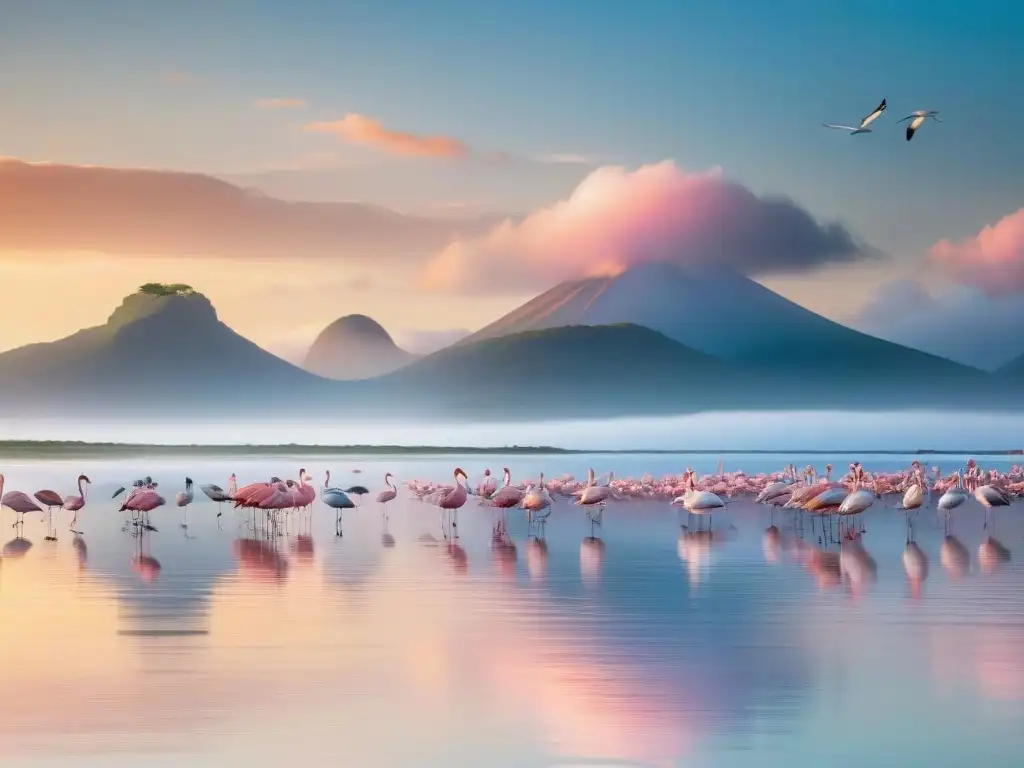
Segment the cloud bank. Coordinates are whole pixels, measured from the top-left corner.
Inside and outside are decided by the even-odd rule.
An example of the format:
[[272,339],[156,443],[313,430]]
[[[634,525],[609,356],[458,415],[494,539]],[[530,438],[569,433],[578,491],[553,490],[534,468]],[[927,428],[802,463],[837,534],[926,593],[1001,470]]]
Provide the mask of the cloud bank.
[[752,274],[802,271],[832,262],[852,262],[875,255],[839,224],[819,224],[809,213],[788,199],[760,197],[739,184],[724,179],[718,171],[689,175],[668,161],[631,171],[617,166],[599,168],[584,179],[568,198],[528,216],[519,224],[507,220],[482,237],[457,241],[448,246],[428,265],[422,280],[428,289],[516,293],[546,287],[563,280],[616,272],[645,261],[667,261],[682,264],[719,264]]
[[977,286],[954,286],[935,296],[916,280],[897,280],[880,286],[874,298],[867,302],[849,324],[857,329],[878,337],[986,370],[994,370],[1024,352],[1024,344],[1019,331],[1024,325],[1024,295],[993,297]]
[[304,130],[308,132],[334,134],[351,143],[368,147],[397,156],[411,157],[460,158],[468,155],[469,149],[465,143],[453,137],[437,135],[419,135],[387,128],[375,119],[356,113],[349,113],[341,120],[326,122],[315,122],[305,126]]
[[29,163],[0,159],[0,251],[89,251],[128,256],[179,256],[359,258],[397,257],[421,263],[456,238],[486,232],[498,218],[432,218],[403,215],[377,206],[353,203],[317,203],[287,202],[201,174],[146,170]]
[[1013,293],[1024,293],[1024,207],[1017,211],[982,229],[974,236],[955,242],[945,239],[935,244],[928,254],[931,262],[938,265],[955,279],[961,282],[980,287],[993,296],[1003,296]]

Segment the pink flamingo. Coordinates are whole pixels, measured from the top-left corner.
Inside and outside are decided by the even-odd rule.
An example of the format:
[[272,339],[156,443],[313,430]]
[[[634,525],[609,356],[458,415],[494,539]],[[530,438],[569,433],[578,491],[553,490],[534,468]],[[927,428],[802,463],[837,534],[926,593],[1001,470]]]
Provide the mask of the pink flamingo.
[[484,478],[478,486],[477,489],[477,495],[485,498],[489,498],[494,494],[497,489],[497,484],[491,473],[490,468],[484,470]]
[[504,476],[503,486],[492,495],[490,500],[492,506],[502,510],[501,517],[495,529],[496,532],[503,532],[506,527],[506,510],[518,506],[521,502],[524,496],[524,491],[511,485],[511,476],[510,471],[507,467],[503,468]]
[[149,518],[150,512],[166,503],[165,499],[152,488],[140,488],[126,499],[119,511],[131,511],[134,518],[137,514],[140,519],[134,520],[136,525],[147,530],[156,531],[157,529],[151,525]]
[[3,492],[5,481],[4,475],[0,474],[0,507],[5,506],[15,511],[16,515],[16,521],[11,527],[16,527],[24,522],[24,514],[31,512],[37,512],[42,513],[42,509],[26,494],[20,491],[10,491],[5,494]]
[[387,517],[387,504],[392,501],[397,497],[397,489],[391,481],[393,476],[389,471],[384,478],[385,483],[388,487],[388,489],[380,492],[376,498],[376,502],[384,505],[384,513],[386,519]]
[[305,469],[300,469],[300,483],[299,490],[303,508],[308,508],[316,499],[316,488],[306,483],[312,478],[307,474]]
[[64,501],[63,508],[74,513],[69,529],[73,533],[80,536],[82,532],[74,529],[77,519],[77,513],[86,505],[86,493],[87,489],[83,487],[83,484],[91,484],[91,480],[83,474],[78,477],[78,496],[69,495]]
[[46,541],[57,542],[56,532],[53,530],[52,517],[53,508],[60,508],[63,503],[63,499],[59,494],[52,490],[44,489],[33,494],[36,500],[46,508],[48,526],[47,527],[48,532],[44,539]]
[[[457,538],[457,510],[464,506],[468,498],[465,487],[460,483],[460,478],[468,480],[467,474],[458,466],[454,471],[455,486],[452,490],[448,492],[439,500],[438,505],[444,510],[450,511],[452,515],[453,538]],[[445,538],[447,538],[447,531],[444,531]]]

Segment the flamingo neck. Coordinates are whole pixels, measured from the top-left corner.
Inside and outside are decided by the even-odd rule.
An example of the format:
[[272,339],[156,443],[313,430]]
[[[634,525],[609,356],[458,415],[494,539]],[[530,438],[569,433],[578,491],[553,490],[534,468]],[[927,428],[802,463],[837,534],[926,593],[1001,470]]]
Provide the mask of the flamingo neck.
[[396,487],[393,483],[393,481],[390,475],[386,478],[386,483],[393,491],[397,492],[397,488]]
[[86,491],[83,487],[84,480],[80,477],[78,481],[79,496],[85,501],[86,497]]
[[329,473],[329,469],[326,473],[325,479],[324,486],[325,489],[329,487],[330,471]]

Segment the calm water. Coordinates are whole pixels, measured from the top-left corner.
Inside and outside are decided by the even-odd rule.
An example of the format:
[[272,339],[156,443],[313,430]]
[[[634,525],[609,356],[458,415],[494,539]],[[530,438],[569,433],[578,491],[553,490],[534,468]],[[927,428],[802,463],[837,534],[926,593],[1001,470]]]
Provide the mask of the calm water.
[[[6,463],[7,490],[72,492],[82,470],[94,480],[90,503],[79,517],[80,541],[68,532],[69,513],[61,512],[58,543],[45,542],[46,522],[30,517],[23,534],[33,545],[20,557],[8,546],[0,566],[0,757],[4,765],[179,765],[430,766],[678,765],[709,766],[1019,765],[1024,703],[1024,504],[1003,511],[983,530],[984,515],[973,499],[956,512],[951,530],[968,562],[941,556],[944,529],[933,508],[921,511],[915,525],[916,541],[929,560],[927,579],[913,590],[902,562],[907,533],[902,512],[878,504],[864,518],[863,546],[878,568],[876,580],[862,579],[865,565],[841,575],[831,544],[815,570],[788,554],[799,537],[786,514],[774,514],[781,546],[765,540],[769,511],[740,503],[715,518],[713,543],[682,536],[677,514],[659,503],[621,503],[609,508],[594,541],[585,515],[559,500],[541,542],[528,540],[525,520],[509,517],[516,551],[491,549],[492,511],[469,503],[460,516],[460,550],[445,547],[437,509],[400,495],[386,522],[374,504],[345,515],[343,537],[334,535],[334,513],[319,504],[269,544],[246,529],[244,516],[225,511],[219,530],[213,504],[203,500],[189,508],[187,536],[173,505],[154,512],[155,534],[130,537],[110,495],[117,486],[150,473],[170,500],[188,474],[198,483],[295,476],[303,465],[321,479],[329,467],[335,484],[364,483],[377,493],[385,470],[404,480],[449,478],[455,459],[337,459],[329,462],[282,459]],[[476,483],[483,468],[511,467],[515,477],[614,470],[619,476],[714,468],[714,456],[495,457],[458,460]],[[727,457],[727,465],[754,471],[823,462],[822,457]],[[830,456],[837,468],[859,457],[868,469],[906,466],[912,457]],[[1009,561],[981,564],[978,548],[988,534],[1009,550]],[[941,457],[928,462],[952,471],[965,457]],[[4,509],[0,529],[9,540],[14,514]],[[803,545],[817,548],[819,534],[806,525]],[[1009,466],[1007,461],[977,457],[984,466]]]

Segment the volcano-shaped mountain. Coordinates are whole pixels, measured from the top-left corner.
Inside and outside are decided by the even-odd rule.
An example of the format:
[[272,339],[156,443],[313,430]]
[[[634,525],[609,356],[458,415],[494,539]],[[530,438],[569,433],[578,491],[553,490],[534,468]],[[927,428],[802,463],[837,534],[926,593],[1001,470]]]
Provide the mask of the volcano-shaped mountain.
[[0,391],[5,411],[18,406],[46,405],[47,410],[92,410],[99,411],[151,409],[154,414],[179,406],[198,410],[269,408],[289,397],[330,395],[332,383],[307,373],[265,351],[221,322],[208,298],[198,293],[156,295],[140,292],[127,296],[104,325],[85,329],[58,341],[28,345],[0,355]]
[[772,371],[812,371],[818,374],[858,377],[863,373],[894,375],[972,377],[978,372],[964,365],[863,334],[814,313],[735,271],[715,266],[683,267],[665,263],[648,263],[632,267],[618,275],[561,283],[459,343],[464,344],[508,334],[571,325],[604,325],[627,323],[647,327],[687,346],[725,360]]
[[320,333],[308,352],[304,362],[305,369],[320,376],[337,380],[365,379],[391,372],[411,363],[417,356],[399,348],[385,329],[373,319],[363,315],[348,315],[333,322]]

